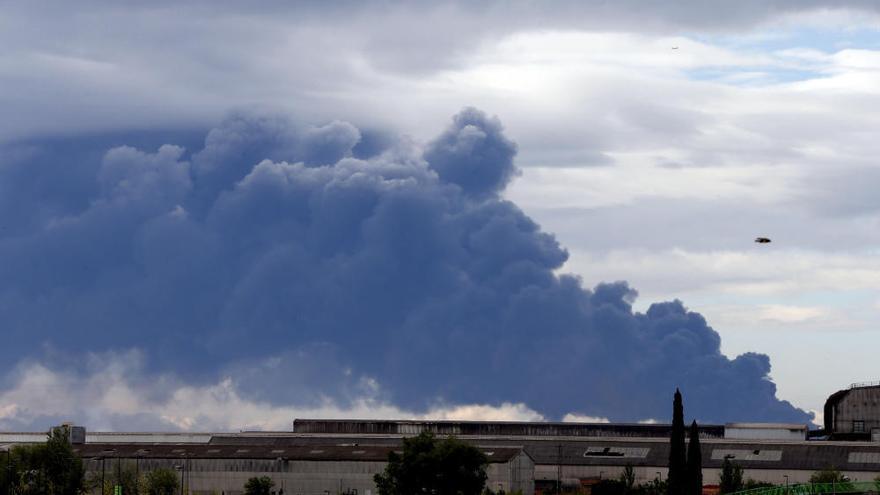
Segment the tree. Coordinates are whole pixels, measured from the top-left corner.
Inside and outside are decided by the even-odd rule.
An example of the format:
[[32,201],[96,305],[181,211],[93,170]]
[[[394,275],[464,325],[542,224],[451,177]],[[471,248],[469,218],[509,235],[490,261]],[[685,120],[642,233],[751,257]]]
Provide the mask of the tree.
[[270,477],[262,476],[264,477],[251,477],[246,483],[244,487],[245,495],[271,495],[274,483]]
[[174,470],[167,468],[159,468],[148,472],[145,476],[146,493],[149,495],[174,495],[178,488],[179,484],[179,480],[177,474]]
[[701,495],[702,491],[702,459],[701,448],[699,440],[699,429],[696,421],[693,421],[689,431],[690,438],[687,453],[687,484],[686,495]]
[[[25,495],[33,494],[78,495],[83,491],[85,472],[82,461],[73,451],[68,438],[68,428],[55,428],[49,435],[45,444],[14,446],[9,455],[9,472],[5,473],[16,494]],[[4,490],[7,480],[4,476]]]
[[720,476],[720,483],[719,490],[721,495],[740,491],[743,487],[743,472],[742,468],[727,457],[725,457],[722,466],[722,470]]
[[633,466],[631,464],[627,464],[624,468],[619,478],[620,481],[623,485],[624,489],[624,493],[628,493],[633,489],[635,482],[635,474]]
[[403,439],[403,454],[389,453],[387,466],[383,473],[375,474],[374,479],[380,495],[480,495],[487,479],[486,468],[489,459],[478,449],[452,437],[439,441],[429,432],[422,432],[419,436]]
[[687,477],[686,468],[685,431],[683,415],[683,406],[682,397],[680,391],[676,388],[673,404],[673,418],[671,435],[670,440],[670,448],[667,483],[667,495],[685,495],[686,491],[686,479]]

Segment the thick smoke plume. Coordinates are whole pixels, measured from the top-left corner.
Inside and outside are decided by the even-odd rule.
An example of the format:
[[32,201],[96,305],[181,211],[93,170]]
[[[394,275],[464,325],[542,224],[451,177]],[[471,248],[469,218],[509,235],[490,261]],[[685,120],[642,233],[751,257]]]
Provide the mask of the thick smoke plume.
[[[345,122],[303,128],[280,118],[231,117],[209,133],[195,153],[176,145],[102,148],[108,140],[57,140],[6,145],[0,156],[0,314],[5,345],[0,350],[4,364],[27,357],[73,363],[83,352],[136,349],[145,356],[148,372],[169,373],[197,384],[226,374],[258,400],[290,404],[333,399],[342,403],[356,399],[365,379],[395,405],[418,411],[439,403],[523,403],[553,419],[571,412],[623,421],[668,417],[670,392],[678,385],[685,395],[688,415],[705,421],[750,420],[806,421],[810,415],[775,397],[768,356],[748,353],[731,360],[720,353],[720,337],[703,318],[677,301],[654,304],[643,314],[632,311],[636,291],[623,282],[605,283],[587,290],[577,277],[553,273],[566,261],[567,252],[514,204],[500,197],[507,183],[516,176],[516,146],[504,136],[501,123],[471,108],[455,116],[450,127],[425,147],[366,133]],[[190,146],[189,134],[177,143]]]

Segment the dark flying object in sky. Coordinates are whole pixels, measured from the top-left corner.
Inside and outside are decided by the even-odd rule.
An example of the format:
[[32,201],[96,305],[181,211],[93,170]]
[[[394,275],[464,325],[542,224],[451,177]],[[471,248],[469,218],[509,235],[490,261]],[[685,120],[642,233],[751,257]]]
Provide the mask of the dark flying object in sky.
[[768,238],[764,237],[757,237],[754,242],[759,243],[769,243],[772,241]]
[[670,48],[673,50],[676,50],[680,47],[676,46],[674,46]]

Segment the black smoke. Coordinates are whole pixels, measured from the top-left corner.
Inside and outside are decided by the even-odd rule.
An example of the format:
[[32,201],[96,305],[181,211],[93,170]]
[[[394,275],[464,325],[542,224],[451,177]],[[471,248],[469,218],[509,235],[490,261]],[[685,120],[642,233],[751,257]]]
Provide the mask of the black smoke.
[[522,402],[554,419],[570,412],[627,420],[668,417],[668,395],[678,385],[686,397],[688,415],[707,421],[744,420],[806,421],[811,416],[776,397],[768,356],[749,353],[730,359],[720,353],[720,337],[703,318],[677,301],[654,304],[643,314],[631,309],[637,293],[624,282],[604,283],[587,290],[576,276],[554,274],[567,259],[567,252],[514,204],[500,196],[515,174],[516,146],[504,136],[500,122],[470,108],[455,116],[450,127],[424,148],[377,133],[363,133],[344,121],[304,128],[281,118],[232,117],[208,133],[199,150],[171,145],[102,149],[103,140],[35,141],[4,146],[0,153],[0,312],[4,343],[0,355],[5,364],[53,348],[53,355],[136,348],[144,351],[152,369],[199,382],[231,371],[247,393],[264,400],[289,403],[314,401],[329,395],[343,402],[357,392],[349,377],[374,377],[392,403],[420,411],[435,403],[481,403]]

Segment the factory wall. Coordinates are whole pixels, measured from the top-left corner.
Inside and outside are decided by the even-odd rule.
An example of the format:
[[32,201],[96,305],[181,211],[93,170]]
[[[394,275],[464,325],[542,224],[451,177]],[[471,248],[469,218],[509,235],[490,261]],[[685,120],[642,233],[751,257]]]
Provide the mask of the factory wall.
[[827,408],[831,414],[832,435],[863,435],[868,439],[873,431],[880,429],[880,386],[869,386],[867,387],[857,387],[832,395]]
[[[250,477],[269,476],[275,483],[275,489],[283,489],[285,494],[298,495],[374,495],[378,492],[372,478],[375,474],[383,472],[387,463],[378,461],[313,461],[266,459],[182,459],[178,458],[156,459],[107,458],[103,461],[94,459],[85,459],[87,478],[101,480],[103,462],[103,475],[109,480],[117,469],[134,469],[141,474],[161,467],[177,471],[191,495],[215,494],[236,495],[243,493],[243,486]],[[507,462],[490,464],[487,468],[487,486],[495,490],[502,489],[507,492],[521,490],[525,494],[534,493],[534,465],[526,454],[520,454]],[[101,491],[96,488],[90,493],[97,494]]]

